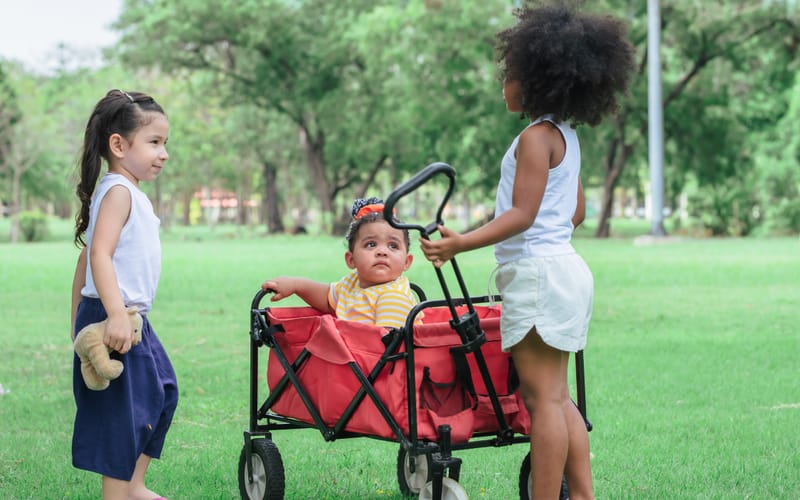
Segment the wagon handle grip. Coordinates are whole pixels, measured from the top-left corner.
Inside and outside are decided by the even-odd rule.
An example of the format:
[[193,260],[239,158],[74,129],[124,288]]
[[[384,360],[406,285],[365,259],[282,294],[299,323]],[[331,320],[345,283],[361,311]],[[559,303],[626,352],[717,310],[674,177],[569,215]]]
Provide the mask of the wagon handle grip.
[[271,293],[274,293],[274,290],[269,289],[265,290],[260,288],[255,295],[251,304],[251,310],[255,310],[259,308],[260,303],[264,296]]
[[[428,239],[428,236],[436,231],[439,225],[443,224],[442,214],[443,210],[453,191],[455,179],[455,169],[448,164],[441,162],[435,162],[427,166],[407,181],[395,189],[389,196],[384,205],[383,214],[385,220],[393,227],[403,230],[415,230],[419,231],[422,237]],[[435,221],[426,226],[419,225],[400,222],[394,218],[394,207],[401,198],[413,192],[437,174],[441,174],[446,175],[449,179],[449,186],[437,210]]]

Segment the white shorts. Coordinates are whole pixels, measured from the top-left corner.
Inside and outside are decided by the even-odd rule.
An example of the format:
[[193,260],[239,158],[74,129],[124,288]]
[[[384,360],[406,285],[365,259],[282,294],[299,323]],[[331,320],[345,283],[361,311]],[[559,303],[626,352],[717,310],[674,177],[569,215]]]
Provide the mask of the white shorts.
[[585,347],[593,300],[593,277],[584,260],[577,253],[549,257],[529,257],[497,266],[495,282],[503,301],[501,320],[502,349],[506,351],[523,339],[533,327],[546,344],[561,351],[576,352]]

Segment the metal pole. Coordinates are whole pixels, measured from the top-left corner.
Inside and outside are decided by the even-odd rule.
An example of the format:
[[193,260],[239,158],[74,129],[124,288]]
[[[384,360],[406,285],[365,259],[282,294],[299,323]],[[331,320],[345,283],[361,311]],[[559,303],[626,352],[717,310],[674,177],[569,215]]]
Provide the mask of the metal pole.
[[664,190],[663,175],[663,107],[661,87],[660,33],[661,26],[659,0],[648,0],[648,70],[649,154],[651,209],[651,235],[658,236],[665,236],[666,232],[663,225],[663,194]]

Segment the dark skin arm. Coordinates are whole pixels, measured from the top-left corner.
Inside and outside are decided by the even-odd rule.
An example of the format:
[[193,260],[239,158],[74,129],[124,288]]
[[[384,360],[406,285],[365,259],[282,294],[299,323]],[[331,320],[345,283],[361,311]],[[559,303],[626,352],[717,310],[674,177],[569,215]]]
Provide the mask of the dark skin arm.
[[520,233],[532,225],[538,213],[546,186],[550,168],[559,164],[565,153],[564,140],[557,128],[545,121],[526,129],[521,135],[516,149],[517,169],[512,196],[512,208],[486,224],[462,235],[443,226],[439,226],[441,238],[437,240],[420,240],[421,248],[426,257],[438,267],[459,253],[498,243]]
[[303,300],[310,306],[320,311],[332,313],[328,300],[328,292],[330,285],[326,283],[321,283],[306,278],[285,276],[283,277],[268,279],[263,283],[261,288],[266,291],[271,290],[275,292],[270,301],[278,301],[295,294]]

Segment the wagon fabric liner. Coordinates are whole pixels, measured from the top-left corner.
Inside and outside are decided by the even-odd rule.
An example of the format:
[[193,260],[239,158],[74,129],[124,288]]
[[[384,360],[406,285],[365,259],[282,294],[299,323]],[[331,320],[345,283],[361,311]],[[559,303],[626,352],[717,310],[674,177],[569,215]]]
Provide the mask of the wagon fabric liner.
[[[269,325],[281,325],[283,332],[274,333],[275,343],[291,364],[304,349],[310,355],[295,368],[301,385],[327,426],[336,425],[363,384],[352,368],[354,363],[365,374],[369,374],[381,359],[405,351],[404,342],[396,352],[389,353],[381,337],[388,331],[384,328],[341,320],[308,307],[269,308],[265,312]],[[424,323],[413,326],[414,389],[417,405],[417,439],[434,441],[438,439],[437,429],[442,423],[450,426],[452,443],[466,442],[474,435],[497,432],[499,424],[474,357],[471,353],[452,352],[451,348],[462,346],[462,341],[450,324],[451,312],[445,306],[424,309]],[[480,347],[487,365],[506,420],[514,431],[526,435],[530,433],[530,419],[521,399],[511,356],[501,350],[499,327],[501,309],[499,305],[474,306],[487,341]],[[381,401],[407,437],[410,430],[410,418],[406,358],[394,355],[377,375],[372,384]],[[365,397],[345,425],[344,431],[389,439],[398,438],[371,398]],[[271,406],[271,413],[310,424],[314,422],[296,388],[289,382]],[[270,350],[267,372],[268,387],[272,393],[286,374],[274,351]],[[465,308],[459,307],[459,315]]]

